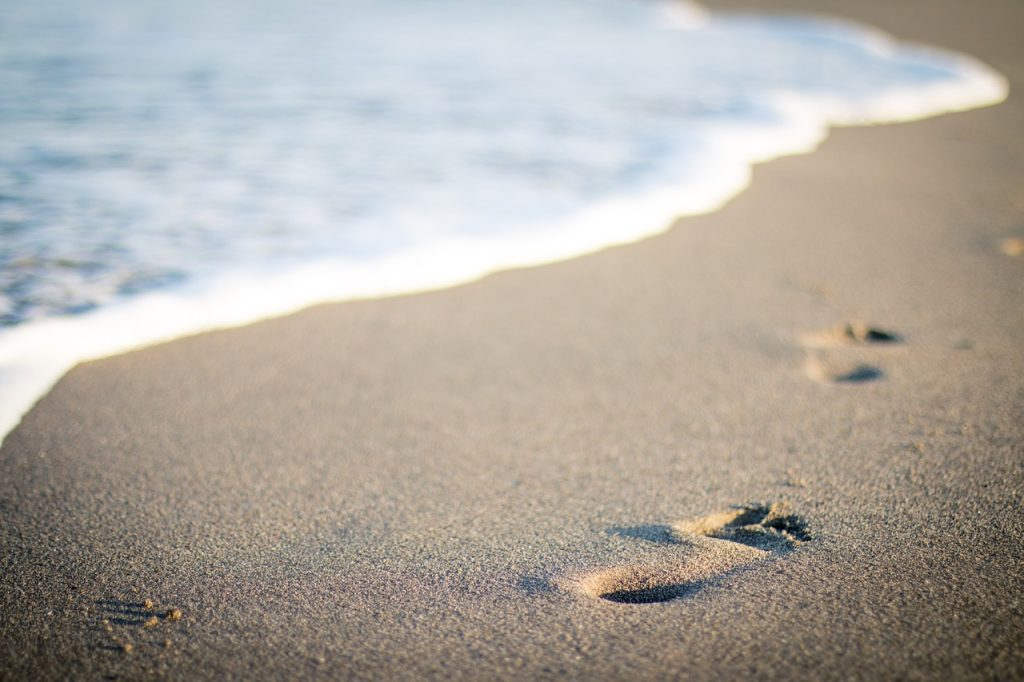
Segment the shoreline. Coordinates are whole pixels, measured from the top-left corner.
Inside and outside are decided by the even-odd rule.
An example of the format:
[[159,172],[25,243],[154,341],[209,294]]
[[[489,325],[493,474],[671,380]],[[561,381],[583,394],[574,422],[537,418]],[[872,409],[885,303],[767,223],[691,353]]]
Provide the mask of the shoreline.
[[[43,397],[0,448],[0,501],[5,567],[0,583],[0,665],[11,678],[122,675],[398,678],[686,678],[1017,677],[1024,675],[1023,544],[1024,417],[1024,263],[999,248],[1024,225],[1024,142],[1019,140],[1024,55],[1016,35],[1024,9],[1009,0],[986,0],[966,18],[957,2],[784,1],[754,3],[765,10],[814,8],[868,22],[888,32],[975,55],[1009,77],[1012,95],[1002,105],[908,124],[833,130],[818,151],[756,166],[753,184],[720,211],[682,220],[660,236],[553,265],[495,273],[471,284],[432,293],[318,306],[285,318],[197,336],[77,366]],[[876,344],[866,331],[817,333],[858,319],[900,339]],[[746,8],[749,3],[715,0],[711,10]]]
[[39,399],[75,365],[198,334],[243,326],[295,313],[311,306],[425,293],[468,284],[495,273],[550,264],[647,239],[665,232],[681,219],[717,211],[749,187],[754,166],[791,155],[813,153],[835,128],[903,123],[999,104],[1006,100],[1008,86],[1003,76],[972,56],[932,46],[905,45],[895,37],[858,22],[821,16],[820,35],[861,45],[868,51],[909,60],[931,59],[960,74],[960,80],[920,85],[913,91],[881,91],[865,99],[844,103],[819,97],[789,98],[777,106],[785,124],[765,131],[753,124],[724,123],[705,132],[705,161],[716,169],[701,180],[668,178],[632,194],[614,194],[553,221],[545,234],[520,237],[449,238],[363,261],[338,255],[286,266],[244,267],[190,280],[184,284],[106,303],[86,313],[30,320],[0,332],[0,443]]

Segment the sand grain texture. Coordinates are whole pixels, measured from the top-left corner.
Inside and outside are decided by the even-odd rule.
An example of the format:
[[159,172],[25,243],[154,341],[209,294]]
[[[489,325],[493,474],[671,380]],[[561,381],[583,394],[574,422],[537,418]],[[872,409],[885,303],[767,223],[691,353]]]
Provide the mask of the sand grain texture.
[[[1024,266],[1000,246],[1024,230],[1024,53],[1019,40],[1024,4],[1010,0],[819,1],[765,0],[761,8],[817,10],[869,21],[897,35],[972,53],[1010,77],[1012,97],[997,107],[905,125],[836,131],[820,151],[759,167],[752,188],[719,213],[684,221],[662,237],[553,266],[501,274],[441,293],[329,306],[236,330],[208,334],[77,367],[29,413],[0,450],[0,676],[14,680],[162,674],[178,677],[503,678],[1024,678],[1024,370]],[[697,571],[692,547],[655,542],[634,529],[693,519],[755,501],[786,502],[813,538],[790,551],[739,566],[711,561]],[[646,564],[705,582],[665,603],[617,603],[561,587],[560,578]],[[808,350],[800,335],[860,319],[901,334],[898,349],[857,343]],[[879,369],[880,378],[856,384],[811,381],[803,368],[811,350],[829,363],[860,362]],[[716,0],[712,8],[748,7],[748,3]]]

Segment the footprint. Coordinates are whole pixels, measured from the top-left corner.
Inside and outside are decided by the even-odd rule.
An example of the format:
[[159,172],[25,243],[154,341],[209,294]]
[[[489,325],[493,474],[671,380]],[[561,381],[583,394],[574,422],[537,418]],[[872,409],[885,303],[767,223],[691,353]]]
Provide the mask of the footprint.
[[899,334],[859,322],[850,322],[820,331],[801,336],[801,343],[807,351],[804,366],[807,376],[821,383],[834,384],[859,384],[874,381],[884,377],[884,370],[874,365],[848,356],[854,349],[877,346],[896,345],[902,342],[902,338]]
[[1013,257],[1024,257],[1024,238],[1020,237],[1012,237],[1004,240],[1001,245],[1001,250],[1005,255]]
[[180,623],[183,614],[179,609],[158,607],[150,598],[140,602],[118,599],[102,599],[95,602],[92,609],[86,609],[83,613],[91,616],[93,631],[100,636],[95,645],[99,649],[130,654],[141,647],[171,648],[172,640],[168,637],[172,632],[172,625]]
[[568,577],[560,581],[562,587],[589,597],[624,604],[647,604],[671,601],[692,595],[714,580],[737,568],[787,553],[811,539],[803,520],[789,512],[784,502],[770,505],[754,504],[735,507],[727,511],[669,525],[656,525],[609,529],[612,534],[657,545],[661,549],[634,562]]

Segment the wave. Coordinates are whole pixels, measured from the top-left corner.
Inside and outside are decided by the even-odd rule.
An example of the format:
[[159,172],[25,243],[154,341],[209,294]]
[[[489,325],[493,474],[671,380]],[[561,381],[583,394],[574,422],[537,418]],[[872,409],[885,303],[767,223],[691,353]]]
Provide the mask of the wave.
[[858,84],[856,72],[846,74],[848,88],[789,87],[759,92],[756,110],[738,115],[699,116],[687,121],[686,136],[658,138],[657,160],[639,182],[626,178],[615,188],[528,219],[520,215],[500,229],[443,230],[450,211],[427,216],[423,205],[411,207],[425,224],[437,223],[424,239],[398,240],[398,247],[368,252],[329,251],[286,262],[260,261],[240,262],[217,271],[196,274],[175,285],[108,301],[88,312],[31,319],[0,332],[0,434],[6,436],[39,398],[74,365],[193,334],[243,325],[294,312],[315,304],[423,292],[470,282],[493,272],[560,261],[653,236],[667,229],[676,218],[715,211],[749,185],[753,165],[782,156],[810,152],[824,140],[830,127],[901,122],[996,104],[1006,98],[1009,86],[1002,76],[973,58],[930,47],[901,44],[877,30],[846,21],[709,14],[697,7],[675,3],[662,16],[662,28],[747,44],[754,37],[770,34],[773,40],[788,40],[822,49],[825,63],[850,50],[928,77]]

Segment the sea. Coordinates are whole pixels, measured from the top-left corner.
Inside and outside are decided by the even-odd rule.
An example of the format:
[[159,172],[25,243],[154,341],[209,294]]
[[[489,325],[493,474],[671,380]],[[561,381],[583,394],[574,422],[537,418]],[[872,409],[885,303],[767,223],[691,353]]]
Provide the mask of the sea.
[[832,126],[901,122],[998,103],[1008,95],[1005,78],[967,54],[898,42],[880,31],[840,19],[789,15],[715,14],[688,2],[661,0],[240,0],[5,0],[0,23],[0,435],[8,433],[39,397],[76,363],[207,330],[246,324],[318,303],[423,291],[468,282],[491,272],[570,258],[659,233],[677,217],[716,210],[748,185],[752,164],[816,148]]

